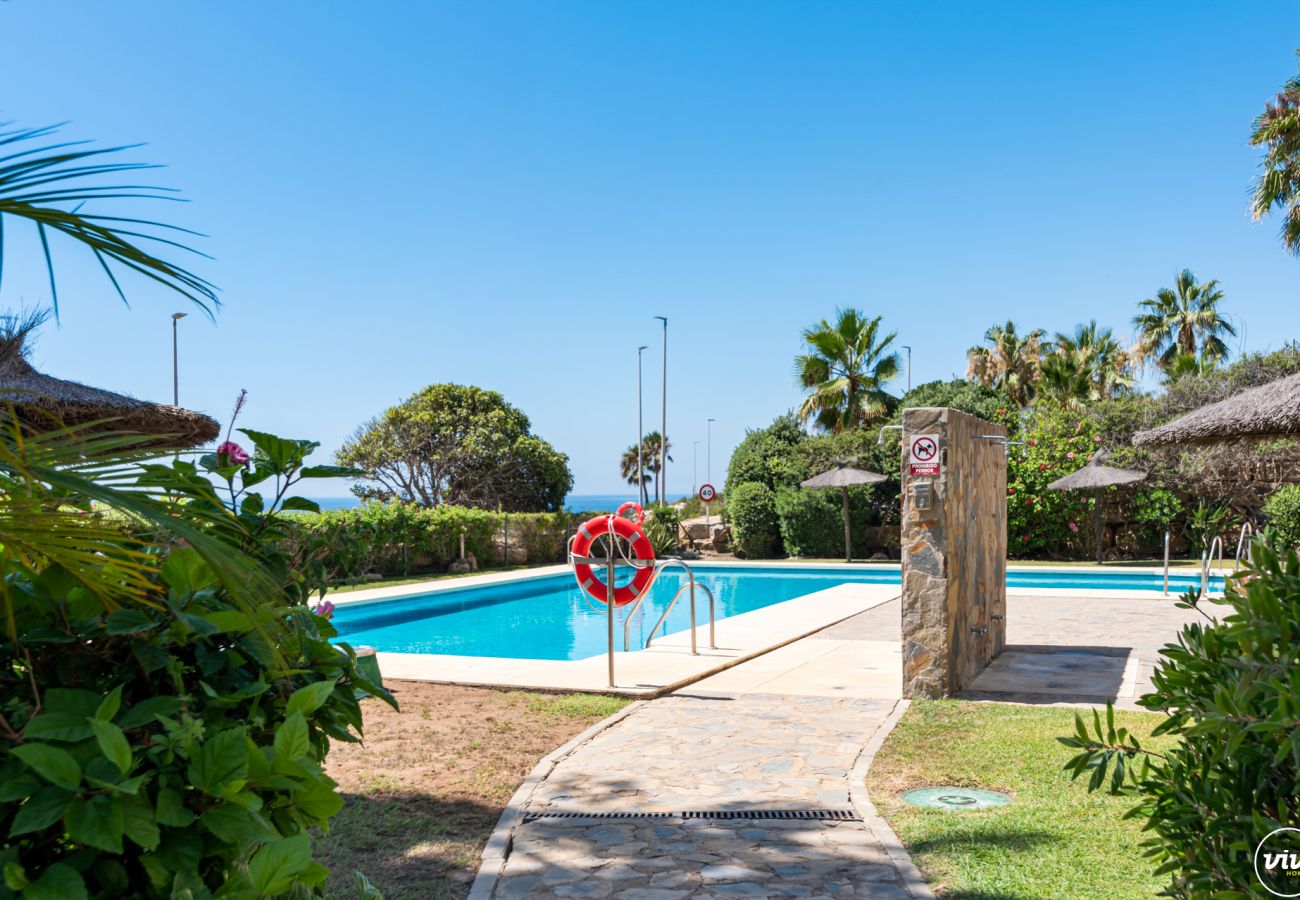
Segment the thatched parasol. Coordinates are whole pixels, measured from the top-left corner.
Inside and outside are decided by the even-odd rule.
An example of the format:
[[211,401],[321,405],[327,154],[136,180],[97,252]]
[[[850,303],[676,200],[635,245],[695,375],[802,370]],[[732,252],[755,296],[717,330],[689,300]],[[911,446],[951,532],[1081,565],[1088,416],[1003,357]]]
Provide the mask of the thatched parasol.
[[[157,437],[142,446],[164,449],[180,449],[213,440],[221,433],[219,423],[204,414],[178,407],[153,403],[43,374],[34,369],[27,360],[26,338],[41,321],[38,316],[21,323],[14,317],[0,317],[0,404],[11,404],[26,427],[37,431],[50,430],[108,419],[114,420],[105,425],[113,430]],[[0,418],[9,413],[0,405]]]
[[843,503],[843,516],[846,562],[852,562],[848,488],[852,486],[874,484],[888,481],[887,476],[877,473],[848,466],[847,463],[837,463],[837,467],[800,483],[803,488],[841,488]]
[[1088,464],[1072,473],[1047,485],[1048,489],[1060,491],[1092,489],[1094,493],[1094,522],[1098,565],[1103,563],[1103,525],[1101,507],[1101,490],[1107,487],[1136,483],[1146,478],[1145,472],[1101,465],[1108,453],[1103,451],[1096,454]]
[[1210,404],[1155,428],[1137,433],[1132,440],[1136,446],[1153,446],[1175,444],[1210,444],[1246,438],[1262,439],[1300,436],[1300,373],[1267,384],[1249,389],[1221,401]]

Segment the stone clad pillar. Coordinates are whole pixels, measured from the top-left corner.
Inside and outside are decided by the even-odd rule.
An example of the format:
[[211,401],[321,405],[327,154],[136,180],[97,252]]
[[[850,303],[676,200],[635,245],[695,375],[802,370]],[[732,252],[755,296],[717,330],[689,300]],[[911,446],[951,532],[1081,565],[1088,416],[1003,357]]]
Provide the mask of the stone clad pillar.
[[902,619],[903,697],[942,698],[961,690],[1005,647],[1007,519],[1006,457],[1003,442],[980,436],[1007,437],[1005,428],[951,408],[917,408],[904,410],[903,425],[901,549],[902,553]]

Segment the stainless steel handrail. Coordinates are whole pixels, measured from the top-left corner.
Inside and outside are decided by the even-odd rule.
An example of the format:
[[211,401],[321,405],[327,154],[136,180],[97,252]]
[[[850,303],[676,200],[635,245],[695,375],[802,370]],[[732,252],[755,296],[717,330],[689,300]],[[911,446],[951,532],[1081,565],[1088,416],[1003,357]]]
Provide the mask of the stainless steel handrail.
[[[689,588],[691,592],[690,606],[691,610],[691,655],[698,655],[696,632],[697,627],[695,609],[694,590],[697,585],[692,576],[689,582],[680,587],[655,625],[649,630],[644,649],[648,649],[653,641],[655,632],[663,624],[680,595]],[[714,629],[715,623],[715,604],[713,592],[704,583],[697,586],[709,595],[710,625],[710,649],[716,649],[716,642]]]
[[1213,562],[1215,550],[1217,547],[1219,556],[1219,568],[1223,569],[1223,554],[1221,537],[1216,536],[1212,542],[1208,550],[1204,554],[1202,560],[1202,574],[1200,595],[1203,597],[1207,594],[1208,590],[1210,574],[1209,573]]
[[1163,589],[1164,595],[1168,595],[1169,591],[1170,546],[1171,538],[1170,530],[1166,530],[1164,534],[1164,556]]
[[1252,524],[1248,521],[1243,523],[1239,536],[1234,563],[1234,573],[1238,570],[1241,562],[1244,549],[1246,561],[1250,561],[1250,544],[1245,540],[1248,534],[1253,536],[1254,532]]
[[[663,570],[675,562],[687,571],[689,581],[687,587],[696,584],[692,568],[684,561],[676,558],[668,558],[657,563],[653,577],[642,593],[629,607],[624,622],[624,652],[630,651],[630,626],[634,615],[650,592]],[[714,605],[712,592],[706,586],[701,585],[710,595],[710,649],[716,649]],[[692,652],[695,653],[694,640],[694,603],[692,599]],[[669,606],[669,610],[678,598],[676,594]],[[661,616],[660,623],[664,620]]]

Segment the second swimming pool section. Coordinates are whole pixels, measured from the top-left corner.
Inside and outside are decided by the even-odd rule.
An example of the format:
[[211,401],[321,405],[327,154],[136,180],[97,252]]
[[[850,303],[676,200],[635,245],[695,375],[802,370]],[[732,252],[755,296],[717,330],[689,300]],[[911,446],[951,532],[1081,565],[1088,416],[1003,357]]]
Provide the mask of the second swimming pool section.
[[[368,645],[384,652],[438,654],[547,660],[579,660],[607,651],[607,619],[604,607],[590,601],[567,572],[361,603],[340,604],[333,618],[341,640],[354,645]],[[841,569],[825,567],[707,565],[695,568],[697,582],[708,586],[715,594],[718,621],[846,583],[900,584],[898,568]],[[1007,587],[1037,589],[1150,590],[1158,603],[1162,577],[1140,572],[1078,572],[1009,570]],[[630,623],[631,650],[643,648],[649,631],[684,582],[686,573],[671,567],[661,574]],[[673,632],[689,628],[688,594],[683,593],[660,631]],[[1199,575],[1171,575],[1170,593],[1180,593],[1199,586]],[[707,599],[701,590],[697,599],[698,624],[707,625]],[[617,610],[616,645],[621,650],[625,610]],[[1214,579],[1214,589],[1222,590],[1222,579]]]

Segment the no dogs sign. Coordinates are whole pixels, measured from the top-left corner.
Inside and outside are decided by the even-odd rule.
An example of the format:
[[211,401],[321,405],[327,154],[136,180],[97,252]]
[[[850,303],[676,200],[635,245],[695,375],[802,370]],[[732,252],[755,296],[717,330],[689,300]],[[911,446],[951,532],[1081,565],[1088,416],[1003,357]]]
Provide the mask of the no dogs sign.
[[911,435],[908,440],[909,450],[909,476],[939,476],[940,469],[939,436],[935,434]]

